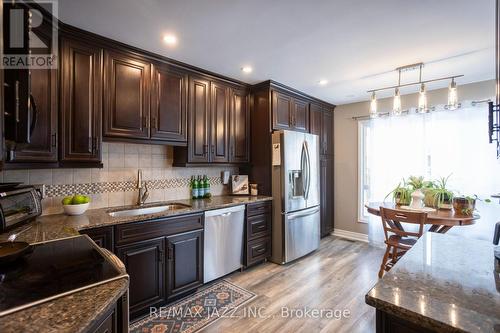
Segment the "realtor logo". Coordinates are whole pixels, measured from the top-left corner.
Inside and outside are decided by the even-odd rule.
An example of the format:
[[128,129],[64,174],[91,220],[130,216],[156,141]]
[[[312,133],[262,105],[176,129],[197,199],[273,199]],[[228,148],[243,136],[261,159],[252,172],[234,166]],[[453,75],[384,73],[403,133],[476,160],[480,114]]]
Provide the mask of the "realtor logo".
[[43,0],[35,1],[31,0],[20,2],[9,0],[3,0],[3,34],[4,40],[2,54],[2,60],[0,66],[3,69],[53,69],[57,68],[58,45],[57,8],[57,0]]

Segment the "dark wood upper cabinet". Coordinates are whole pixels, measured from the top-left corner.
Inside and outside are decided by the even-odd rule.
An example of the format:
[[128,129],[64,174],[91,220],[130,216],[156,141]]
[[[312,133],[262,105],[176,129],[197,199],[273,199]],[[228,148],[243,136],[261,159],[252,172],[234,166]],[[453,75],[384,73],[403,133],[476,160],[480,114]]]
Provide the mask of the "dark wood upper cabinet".
[[310,108],[310,128],[309,132],[313,134],[319,135],[320,151],[320,155],[333,155],[333,112],[330,108],[317,104],[311,103]]
[[130,317],[135,317],[149,310],[149,306],[157,306],[165,302],[165,260],[164,256],[165,238],[162,237],[122,246],[116,248],[116,254],[124,264],[130,277],[129,294]]
[[140,139],[145,139],[149,138],[149,120],[151,69],[151,64],[148,62],[124,53],[116,51],[105,51],[105,74],[104,97],[104,136]]
[[101,164],[101,128],[102,106],[102,49],[73,39],[62,39],[61,48],[61,65],[60,118],[61,122],[60,155],[61,164],[85,163],[92,162],[96,164]]
[[292,124],[293,129],[298,131],[302,131],[306,132],[309,131],[309,102],[295,98],[293,100]]
[[273,90],[272,93],[272,113],[273,129],[278,130],[282,129],[289,130],[301,131],[305,132],[309,131],[309,102],[305,100],[280,92]]
[[189,232],[167,237],[167,301],[173,299],[202,285],[203,285],[203,230],[196,230]]
[[[319,140],[321,141],[322,129],[323,114],[323,110],[322,107],[317,104],[312,103],[310,106],[310,132],[311,134],[315,134],[319,136]],[[320,151],[322,151],[322,142],[320,142]]]
[[233,89],[231,93],[230,114],[230,144],[229,142],[230,157],[229,161],[233,163],[248,163],[250,160],[250,117],[249,100],[248,92],[244,90]]
[[282,93],[273,90],[272,95],[272,111],[273,129],[277,130],[282,129],[290,129],[292,126],[292,111],[293,113],[292,104],[292,97]]
[[229,97],[230,89],[224,85],[213,82],[211,84],[211,110],[210,114],[211,122],[210,131],[211,129],[210,156],[210,162],[218,162],[227,163],[229,160],[229,155],[228,151],[229,147]]
[[210,131],[209,132],[210,116],[210,81],[199,78],[190,77],[189,82],[189,98],[188,105],[189,121],[188,148],[189,162],[200,163],[206,163],[210,161],[208,148]]
[[182,71],[163,64],[154,66],[153,73],[151,100],[151,139],[163,140],[173,142],[187,142],[187,87],[188,79],[187,74]]
[[334,146],[333,137],[333,130],[334,132],[333,124],[334,120],[333,113],[330,109],[324,109],[322,116],[322,131],[323,153],[325,155],[333,155],[333,144]]

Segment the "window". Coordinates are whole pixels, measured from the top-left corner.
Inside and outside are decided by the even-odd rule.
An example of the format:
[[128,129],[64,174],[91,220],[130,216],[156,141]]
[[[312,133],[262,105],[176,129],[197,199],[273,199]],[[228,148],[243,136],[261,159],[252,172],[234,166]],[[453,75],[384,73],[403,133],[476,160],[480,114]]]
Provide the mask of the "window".
[[[359,193],[358,221],[368,222],[369,217],[364,206],[366,202],[381,202],[392,198],[385,199],[387,195],[402,179],[411,175],[423,176],[427,179],[435,179],[451,175],[448,185],[450,189],[459,194],[470,195],[477,195],[483,198],[489,198],[491,194],[500,193],[500,163],[496,158],[496,146],[488,143],[488,105],[483,103],[473,107],[469,102],[468,106],[452,111],[437,111],[422,115],[418,114],[396,117],[387,117],[359,122]],[[489,213],[481,210],[482,218]],[[491,219],[499,219],[492,213]]]

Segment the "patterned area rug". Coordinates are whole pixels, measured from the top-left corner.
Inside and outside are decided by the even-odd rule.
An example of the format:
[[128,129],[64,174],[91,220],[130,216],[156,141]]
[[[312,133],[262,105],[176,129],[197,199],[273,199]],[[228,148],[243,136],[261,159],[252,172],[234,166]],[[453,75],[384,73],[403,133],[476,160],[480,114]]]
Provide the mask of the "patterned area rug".
[[234,309],[251,300],[257,296],[255,294],[231,283],[225,280],[220,280],[177,302],[161,308],[157,308],[156,313],[150,313],[150,315],[130,325],[130,333],[193,333],[213,323],[223,316],[229,314],[231,309]]

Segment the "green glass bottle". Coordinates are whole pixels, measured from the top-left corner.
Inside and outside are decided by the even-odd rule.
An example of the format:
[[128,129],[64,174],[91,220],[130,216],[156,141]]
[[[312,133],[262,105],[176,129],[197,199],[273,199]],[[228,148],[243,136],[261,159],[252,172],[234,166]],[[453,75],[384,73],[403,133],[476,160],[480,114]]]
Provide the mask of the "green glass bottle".
[[204,194],[204,198],[209,198],[211,197],[211,193],[209,180],[207,176],[205,174],[203,180]]
[[192,197],[193,199],[197,199],[199,195],[199,184],[195,176],[192,176],[191,183]]
[[204,190],[203,181],[201,177],[202,176],[198,176],[197,178],[198,188],[198,197],[196,198],[203,198],[204,196]]

